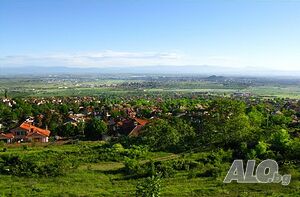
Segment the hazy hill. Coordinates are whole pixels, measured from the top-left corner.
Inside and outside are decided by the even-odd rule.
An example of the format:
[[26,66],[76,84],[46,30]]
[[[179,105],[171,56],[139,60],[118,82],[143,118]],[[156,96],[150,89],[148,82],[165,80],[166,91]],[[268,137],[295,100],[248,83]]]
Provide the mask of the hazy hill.
[[89,73],[98,74],[96,73],[103,74],[107,73],[112,74],[120,73],[139,74],[143,73],[146,74],[192,74],[213,75],[217,75],[234,76],[238,75],[247,76],[300,76],[300,72],[285,72],[273,70],[265,70],[253,68],[229,68],[217,66],[209,66],[205,65],[199,66],[186,66],[154,66],[132,67],[116,67],[96,68],[92,67],[90,68],[68,67],[58,66],[54,67],[34,66],[13,67],[7,68],[0,66],[0,75],[17,75],[24,74],[28,75],[55,74],[91,74]]

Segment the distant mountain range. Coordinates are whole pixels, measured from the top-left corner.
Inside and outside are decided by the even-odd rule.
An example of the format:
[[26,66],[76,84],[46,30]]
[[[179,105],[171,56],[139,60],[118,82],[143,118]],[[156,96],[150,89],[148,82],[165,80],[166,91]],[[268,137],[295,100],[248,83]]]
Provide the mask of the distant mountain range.
[[229,68],[218,66],[213,66],[203,65],[201,66],[158,66],[124,67],[117,67],[95,68],[93,67],[89,68],[67,67],[54,67],[32,66],[14,67],[6,68],[0,65],[0,75],[37,75],[60,74],[120,74],[124,73],[129,74],[189,74],[212,75],[239,76],[300,76],[300,72],[286,72],[275,70],[265,70],[254,68]]

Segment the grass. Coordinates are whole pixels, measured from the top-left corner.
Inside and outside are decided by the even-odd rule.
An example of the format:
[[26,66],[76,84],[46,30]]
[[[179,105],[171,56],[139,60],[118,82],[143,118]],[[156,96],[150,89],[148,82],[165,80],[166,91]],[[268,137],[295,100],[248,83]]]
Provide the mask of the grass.
[[[213,94],[231,94],[238,91],[245,92],[249,92],[255,95],[263,97],[272,97],[291,98],[300,99],[300,87],[296,84],[282,84],[274,83],[258,84],[251,86],[246,86],[233,83],[229,83],[228,85],[224,85],[221,83],[206,81],[191,81],[187,82],[183,81],[173,81],[161,82],[156,86],[152,87],[134,88],[129,87],[125,88],[110,86],[113,84],[120,84],[126,82],[147,82],[143,80],[133,79],[119,79],[91,78],[93,79],[83,78],[75,80],[73,79],[53,78],[22,78],[18,79],[10,78],[6,78],[0,79],[0,94],[4,94],[4,89],[9,89],[9,96],[16,97],[38,97],[61,96],[97,96],[103,94],[113,94],[124,95],[130,93],[135,94],[143,92],[148,93],[166,93],[171,92],[186,93],[207,92]],[[106,88],[102,86],[106,84]]]
[[[209,87],[203,86],[189,88],[178,85],[177,87],[148,88],[143,88],[142,90],[132,89],[124,89],[108,87],[77,87],[69,86],[68,88],[48,87],[27,88],[23,87],[17,87],[13,89],[10,89],[9,95],[15,97],[40,97],[63,96],[97,96],[105,94],[127,95],[132,93],[133,94],[141,94],[141,90],[144,93],[165,93],[169,92],[184,93],[201,93],[206,92],[212,94],[231,94],[238,91],[243,92],[249,92],[255,95],[263,97],[274,97],[285,98],[300,99],[300,87],[290,86],[283,87],[271,86],[258,86],[246,88],[223,87],[221,86]],[[4,90],[0,88],[0,94],[4,94]]]
[[[0,196],[125,196],[135,196],[135,186],[143,179],[133,179],[123,175],[121,170],[125,165],[121,162],[101,162],[93,163],[83,162],[78,168],[64,176],[56,177],[20,177],[4,175],[0,175]],[[300,196],[300,169],[292,171],[292,180],[290,185],[286,186],[279,184],[236,184],[238,183],[225,184],[222,182],[224,177],[213,178],[211,177],[202,177],[188,178],[189,171],[178,171],[174,178],[164,178],[162,181],[162,196],[176,196],[180,197],[201,196],[289,196]],[[51,150],[71,153],[78,151],[78,145],[54,145],[44,146],[37,145],[33,147],[28,147],[26,151],[22,146],[11,146],[7,147],[7,152],[1,153],[0,154],[13,154],[40,155],[45,151]],[[153,160],[170,160],[178,157],[178,155],[169,153],[161,152],[155,153],[153,152],[148,154],[148,157]],[[100,142],[81,142],[81,145],[96,145]]]
[[246,91],[256,94],[260,96],[265,96],[269,97],[270,96],[277,97],[288,98],[299,99],[300,97],[300,87],[298,86],[291,85],[281,86],[273,86],[270,85],[266,86],[261,86],[251,87]]
[[[6,195],[19,196],[96,196],[133,196],[135,191],[135,187],[139,180],[130,180],[122,179],[122,174],[114,174],[111,172],[116,171],[122,167],[122,164],[114,162],[112,163],[101,163],[90,165],[87,164],[82,166],[75,172],[63,177],[51,178],[19,178],[8,176],[1,176],[1,184],[0,188],[2,193]],[[162,196],[231,196],[240,196],[244,194],[250,196],[272,196],[276,195],[291,196],[299,196],[300,192],[299,185],[299,179],[294,181],[288,186],[282,186],[278,184],[238,184],[234,183],[230,184],[223,184],[221,180],[217,180],[210,178],[198,178],[188,179],[183,175],[179,175],[174,178],[167,178],[163,180],[163,185]]]

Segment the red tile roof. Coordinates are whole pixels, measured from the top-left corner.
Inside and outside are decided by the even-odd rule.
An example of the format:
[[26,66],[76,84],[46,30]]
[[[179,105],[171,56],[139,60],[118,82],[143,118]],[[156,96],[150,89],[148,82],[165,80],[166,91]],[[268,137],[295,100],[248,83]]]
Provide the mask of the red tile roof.
[[139,136],[143,127],[142,125],[137,125],[129,134],[130,137],[135,137]]
[[123,122],[119,121],[121,122],[117,122],[117,125],[122,126],[123,126]]
[[32,125],[26,122],[25,122],[21,124],[20,127],[21,128],[26,130],[30,132],[31,133],[37,133],[44,136],[49,137],[50,135],[50,131],[48,130],[39,128]]
[[149,121],[144,119],[134,118],[136,122],[138,122],[140,125],[145,126],[148,122],[149,124]]
[[4,139],[3,138],[9,139],[13,139],[14,137],[12,133],[8,133],[6,134],[4,133],[0,133],[0,138]]

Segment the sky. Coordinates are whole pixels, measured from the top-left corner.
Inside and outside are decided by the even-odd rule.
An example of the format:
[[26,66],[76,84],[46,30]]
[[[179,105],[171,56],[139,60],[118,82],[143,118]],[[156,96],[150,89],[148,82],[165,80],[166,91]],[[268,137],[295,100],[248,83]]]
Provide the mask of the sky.
[[300,71],[300,1],[292,0],[271,0],[260,1],[250,0],[239,1],[235,0],[0,0],[0,67],[41,66],[97,67],[148,66],[163,66],[208,65],[234,68],[271,69],[289,71]]

